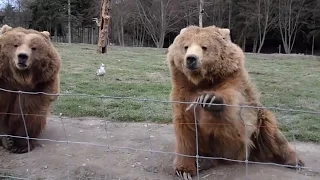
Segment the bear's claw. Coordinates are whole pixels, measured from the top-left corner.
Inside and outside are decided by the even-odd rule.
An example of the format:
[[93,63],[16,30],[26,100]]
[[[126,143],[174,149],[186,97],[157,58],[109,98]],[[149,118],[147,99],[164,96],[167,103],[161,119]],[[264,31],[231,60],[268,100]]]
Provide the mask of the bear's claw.
[[[29,151],[28,147],[20,147],[22,148],[18,147],[13,147],[10,151],[11,153],[20,154],[26,153],[29,152]],[[30,146],[30,152],[32,149]]]
[[176,170],[176,175],[177,173],[178,177],[184,180],[192,180],[192,177],[190,173],[187,173],[182,171]]
[[297,163],[293,162],[288,162],[285,164],[290,166],[288,168],[290,169],[301,170],[303,166],[304,168],[305,164],[301,159],[297,159]]
[[213,94],[206,94],[208,93],[200,95],[193,103],[191,103],[186,109],[186,111],[189,111],[193,106],[196,107],[199,103],[201,107],[207,110],[214,111],[218,111],[222,110],[223,106],[218,104],[223,104],[223,102],[222,98],[218,97]]

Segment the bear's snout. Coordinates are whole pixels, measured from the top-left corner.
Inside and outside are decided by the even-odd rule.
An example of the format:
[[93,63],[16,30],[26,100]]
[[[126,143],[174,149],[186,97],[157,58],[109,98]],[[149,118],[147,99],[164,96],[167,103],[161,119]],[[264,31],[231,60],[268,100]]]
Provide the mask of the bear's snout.
[[19,68],[26,68],[27,66],[27,61],[29,57],[28,54],[24,53],[20,53],[16,56],[18,56],[18,64]]
[[18,58],[19,64],[22,63],[20,64],[25,64],[25,63],[28,59],[28,55],[24,53],[20,53],[19,55],[18,53]]
[[197,57],[199,56],[193,55],[188,55],[186,58],[186,65],[188,69],[192,70],[197,69],[197,64],[198,64],[197,62],[199,58]]

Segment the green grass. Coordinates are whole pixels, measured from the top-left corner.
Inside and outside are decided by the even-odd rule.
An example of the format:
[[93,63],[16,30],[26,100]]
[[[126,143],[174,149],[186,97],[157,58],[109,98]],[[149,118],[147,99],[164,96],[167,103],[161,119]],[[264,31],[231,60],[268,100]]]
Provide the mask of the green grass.
[[[107,55],[96,53],[96,46],[79,44],[56,44],[62,58],[61,87],[61,93],[81,94],[134,97],[139,98],[148,98],[162,100],[168,100],[170,89],[169,71],[165,59],[165,49],[116,47],[110,46]],[[288,109],[300,109],[312,111],[320,110],[320,62],[319,57],[292,55],[288,56],[284,55],[261,55],[247,54],[246,66],[262,95],[261,100],[264,105]],[[165,103],[145,102],[129,100],[109,99],[100,99],[95,97],[77,96],[62,96],[55,103],[53,107],[53,114],[63,113],[63,115],[72,117],[89,116],[105,117],[111,120],[137,122],[141,121],[164,122],[171,122],[171,114],[170,105]],[[294,130],[297,140],[320,142],[320,115],[274,111],[277,117],[281,128],[290,140]],[[107,75],[99,80],[95,75],[95,72],[101,63],[105,63]]]

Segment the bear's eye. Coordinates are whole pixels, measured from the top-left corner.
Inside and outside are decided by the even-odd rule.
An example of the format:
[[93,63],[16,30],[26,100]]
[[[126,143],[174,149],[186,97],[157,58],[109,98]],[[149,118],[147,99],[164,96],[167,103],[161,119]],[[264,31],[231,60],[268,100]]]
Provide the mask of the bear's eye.
[[188,46],[184,46],[184,49],[187,50],[188,48]]
[[207,50],[207,47],[203,46],[202,47],[202,48],[204,51]]
[[14,47],[17,48],[18,46],[19,45],[15,44]]
[[34,51],[37,49],[34,47],[30,48]]

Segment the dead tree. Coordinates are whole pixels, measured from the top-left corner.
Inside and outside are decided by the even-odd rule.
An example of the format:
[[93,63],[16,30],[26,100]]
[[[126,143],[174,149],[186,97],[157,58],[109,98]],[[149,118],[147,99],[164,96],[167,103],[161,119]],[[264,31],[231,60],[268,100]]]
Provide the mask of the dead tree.
[[203,20],[204,6],[203,8],[204,4],[204,0],[199,0],[199,27],[203,27]]
[[99,32],[98,47],[98,53],[103,53],[101,54],[107,53],[108,37],[108,32],[110,17],[109,12],[110,14],[110,1],[112,0],[101,0],[100,17],[100,19],[98,23]]
[[71,5],[70,0],[68,0],[68,43],[71,43]]

